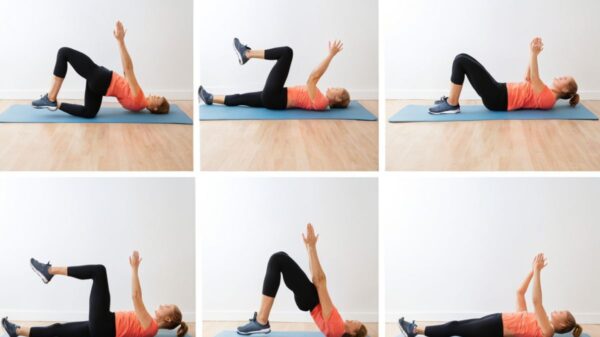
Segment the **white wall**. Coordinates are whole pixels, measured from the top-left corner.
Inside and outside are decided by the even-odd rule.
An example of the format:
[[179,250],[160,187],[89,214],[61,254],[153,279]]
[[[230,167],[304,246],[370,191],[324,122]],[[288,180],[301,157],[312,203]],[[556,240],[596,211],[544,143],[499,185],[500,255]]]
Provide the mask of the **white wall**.
[[[277,251],[287,251],[310,276],[307,256],[301,234],[308,222],[312,222],[320,236],[318,246],[321,263],[328,278],[328,286],[334,303],[345,319],[359,319],[372,322],[377,321],[378,303],[378,281],[377,180],[370,179],[234,178],[211,178],[201,178],[198,213],[203,240],[202,249],[202,300],[204,320],[246,320],[259,306],[264,275],[269,257]],[[292,294],[282,282],[271,316],[271,321],[311,321],[310,315],[297,309]]]
[[291,46],[294,50],[294,58],[288,79],[287,86],[304,84],[309,74],[327,54],[327,45],[329,40],[340,39],[344,42],[344,51],[337,55],[319,84],[321,91],[331,86],[346,87],[354,98],[377,99],[378,75],[378,17],[377,0],[317,0],[295,1],[264,0],[258,1],[228,0],[202,1],[201,6],[195,6],[196,18],[195,42],[201,45],[199,52],[195,57],[200,63],[197,81],[215,93],[222,94],[262,90],[269,71],[273,65],[273,61],[252,60],[244,66],[240,66],[232,48],[232,39],[237,36],[243,42],[256,49],[263,49],[285,45]]
[[66,321],[87,319],[90,283],[68,278],[55,278],[46,286],[29,268],[29,257],[35,257],[45,262],[49,259],[55,265],[104,264],[107,268],[111,294],[112,310],[134,310],[131,301],[130,271],[128,257],[134,249],[139,250],[143,258],[140,274],[145,303],[151,313],[161,303],[174,303],[179,305],[186,321],[195,321],[194,185],[193,179],[77,178],[28,178],[0,178],[0,265],[3,271],[0,280],[0,312],[16,320],[36,320]]
[[[0,65],[2,72],[0,79],[0,99],[31,99],[48,91],[57,51],[61,46],[68,46],[84,52],[98,64],[122,73],[118,47],[112,33],[116,19],[123,21],[128,30],[126,41],[133,60],[137,78],[146,94],[164,95],[173,99],[191,99],[193,73],[192,40],[192,0],[115,0],[93,1],[61,0],[0,1],[0,39],[3,51],[0,55]],[[83,98],[84,81],[70,67],[60,98]]]
[[[391,322],[402,316],[418,320],[444,320],[474,317],[497,312],[514,311],[515,291],[530,269],[533,256],[539,252],[545,252],[550,264],[543,270],[542,281],[545,307],[548,311],[569,309],[581,323],[600,323],[600,289],[597,282],[600,277],[600,248],[598,244],[600,210],[597,206],[600,195],[600,179],[526,178],[436,178],[408,179],[387,177],[381,183],[381,227],[385,232],[384,248],[386,307],[386,319]],[[531,309],[531,294],[527,293],[527,299]]]
[[[384,35],[385,75],[387,99],[418,98],[435,98],[447,93],[452,63],[455,55],[464,52],[469,53],[480,61],[499,82],[514,82],[522,80],[528,63],[529,43],[534,36],[542,36],[546,46],[539,59],[541,77],[547,84],[553,77],[571,74],[577,79],[582,99],[600,99],[600,40],[598,36],[600,24],[596,17],[600,9],[600,2],[592,0],[564,1],[558,0],[545,1],[493,0],[489,1],[469,0],[444,1],[430,0],[412,1],[408,0],[382,0],[382,30]],[[465,88],[465,98],[478,98],[468,84]]]

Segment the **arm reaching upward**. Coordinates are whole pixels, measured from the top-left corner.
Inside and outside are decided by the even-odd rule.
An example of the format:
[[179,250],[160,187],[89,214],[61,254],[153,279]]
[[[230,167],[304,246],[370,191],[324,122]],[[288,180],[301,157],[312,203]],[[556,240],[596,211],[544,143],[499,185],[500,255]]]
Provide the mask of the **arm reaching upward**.
[[549,320],[548,316],[543,306],[542,300],[541,277],[541,270],[548,264],[543,254],[539,253],[534,259],[533,266],[533,302],[535,315],[539,326],[541,329],[544,337],[552,337],[554,334],[554,329],[551,324]]
[[517,291],[516,296],[516,309],[518,312],[523,311],[527,311],[527,307],[525,297],[528,288],[533,277],[533,270],[528,273],[528,274]]
[[135,75],[134,70],[133,63],[126,46],[125,41],[126,30],[121,22],[117,20],[113,34],[118,42],[123,69],[125,77],[135,98],[138,93],[140,87]]
[[530,44],[530,53],[529,76],[529,80],[531,83],[535,92],[539,93],[543,90],[544,84],[540,78],[538,64],[538,56],[543,50],[544,46],[541,38],[537,37],[532,40]]
[[145,329],[151,325],[153,319],[147,310],[143,302],[141,286],[140,283],[138,273],[139,266],[142,260],[139,255],[138,251],[134,251],[131,257],[129,257],[129,262],[131,267],[132,295],[132,299],[136,315],[143,329]]
[[315,234],[313,226],[309,223],[307,226],[307,235],[302,234],[304,242],[306,246],[309,257],[309,263],[312,277],[312,281],[316,288],[321,306],[323,319],[328,321],[333,309],[333,304],[327,289],[326,281],[326,277],[319,260],[317,252],[316,245],[319,236]]
[[343,43],[338,40],[329,43],[329,52],[327,56],[311,73],[308,78],[307,83],[307,88],[311,101],[314,99],[317,88],[317,84],[320,79],[327,70],[332,60],[339,52],[343,50]]

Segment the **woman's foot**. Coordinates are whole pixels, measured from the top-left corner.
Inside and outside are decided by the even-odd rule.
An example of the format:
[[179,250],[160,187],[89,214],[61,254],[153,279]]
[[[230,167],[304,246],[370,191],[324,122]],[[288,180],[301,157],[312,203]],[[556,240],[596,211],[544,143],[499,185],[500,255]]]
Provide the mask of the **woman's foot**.
[[2,326],[6,332],[7,332],[10,337],[18,337],[17,330],[21,327],[13,323],[9,322],[7,317],[4,317],[2,320]]
[[268,321],[265,325],[261,324],[257,321],[257,314],[255,311],[254,314],[247,324],[237,327],[237,333],[241,335],[262,334],[266,334],[271,332],[270,325]]
[[203,87],[204,86],[200,86],[198,90],[198,94],[200,99],[206,104],[208,105],[212,105],[213,103],[213,95],[207,92]]
[[49,110],[53,111],[57,110],[58,106],[56,101],[54,101],[54,102],[49,99],[48,94],[44,94],[46,95],[40,97],[39,99],[32,101],[32,105],[37,109],[46,108]]
[[429,108],[429,113],[432,114],[453,114],[460,113],[460,104],[454,105],[449,104],[447,100],[444,101],[438,104],[433,107]]
[[234,44],[234,50],[235,50],[238,57],[239,63],[242,65],[246,63],[249,59],[250,58],[246,55],[247,51],[251,50],[252,49],[248,46],[241,43],[238,38],[234,38],[233,42]]
[[30,260],[30,264],[35,273],[41,278],[44,283],[49,283],[51,279],[52,279],[54,275],[50,274],[49,270],[51,266],[49,262],[45,264],[43,264],[32,257]]
[[401,328],[402,333],[407,337],[413,337],[417,336],[416,329],[417,325],[414,322],[410,323],[405,321],[403,317],[399,319],[399,324]]

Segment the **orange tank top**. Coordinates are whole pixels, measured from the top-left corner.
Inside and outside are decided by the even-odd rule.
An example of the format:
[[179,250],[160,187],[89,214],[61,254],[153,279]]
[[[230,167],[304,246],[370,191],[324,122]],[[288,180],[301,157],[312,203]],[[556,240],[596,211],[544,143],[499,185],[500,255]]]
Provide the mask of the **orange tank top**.
[[545,85],[543,89],[540,93],[535,93],[531,84],[528,80],[520,83],[507,83],[508,109],[510,111],[521,109],[543,109],[545,110],[550,109],[555,105],[556,99],[552,91]]
[[329,106],[329,102],[328,98],[324,95],[317,89],[316,95],[311,103],[306,86],[302,85],[303,86],[299,86],[291,87],[287,88],[287,95],[288,107],[294,108],[298,108],[306,110],[326,110]]
[[126,79],[122,76],[113,71],[112,79],[106,95],[112,97],[116,97],[121,106],[128,110],[136,112],[143,110],[147,106],[147,102],[144,94],[141,88],[139,90],[136,96],[134,97],[130,86]]
[[515,337],[543,337],[542,331],[538,324],[534,313],[530,313],[523,311],[524,312],[506,313],[502,313],[502,319],[503,327],[504,331],[511,335]]
[[311,310],[311,315],[315,323],[321,332],[327,337],[341,337],[345,332],[344,322],[337,309],[334,306],[328,320],[323,319],[322,310],[321,304],[319,304]]
[[116,312],[115,317],[116,337],[153,337],[157,334],[158,330],[158,326],[156,321],[152,320],[151,324],[145,329],[143,329],[135,313],[136,312]]

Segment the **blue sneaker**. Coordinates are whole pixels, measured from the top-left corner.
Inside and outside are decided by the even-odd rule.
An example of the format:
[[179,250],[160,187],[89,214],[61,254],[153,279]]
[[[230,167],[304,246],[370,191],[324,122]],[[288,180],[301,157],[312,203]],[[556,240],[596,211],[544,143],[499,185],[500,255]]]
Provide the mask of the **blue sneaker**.
[[46,108],[49,110],[53,111],[57,110],[58,106],[57,107],[57,102],[53,102],[49,100],[48,94],[44,94],[46,95],[40,97],[39,99],[32,101],[32,103],[33,107],[39,109]]
[[241,335],[262,334],[267,334],[271,332],[270,325],[268,321],[265,325],[260,324],[256,319],[257,317],[257,312],[254,312],[254,314],[247,324],[237,327],[237,333]]
[[460,105],[451,105],[446,101],[444,101],[430,108],[429,109],[429,113],[434,115],[441,114],[453,114],[460,113]]
[[437,105],[447,101],[448,97],[446,96],[441,96],[443,97],[439,97],[441,98],[439,99],[435,101],[434,100],[434,105]]
[[17,337],[18,335],[16,331],[16,330],[20,328],[21,327],[13,323],[9,322],[7,317],[3,317],[5,318],[2,318],[2,326],[6,332],[7,332],[10,337]]
[[50,269],[51,265],[49,262],[45,264],[43,264],[33,258],[30,259],[30,264],[32,269],[42,280],[46,284],[50,282],[54,275],[53,275],[49,273],[49,267]]
[[416,329],[417,325],[416,325],[413,320],[412,323],[409,323],[404,320],[404,317],[403,317],[399,319],[399,324],[401,328],[402,333],[407,337],[413,337],[417,336]]
[[239,63],[242,65],[246,63],[250,59],[246,56],[246,52],[251,49],[250,47],[241,43],[238,38],[234,38],[233,42],[234,44],[234,50],[235,50],[238,57]]
[[204,86],[200,86],[198,90],[198,95],[201,100],[206,104],[208,105],[212,105],[213,103],[213,95],[207,92],[203,87]]

